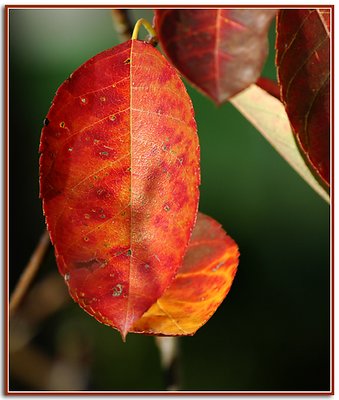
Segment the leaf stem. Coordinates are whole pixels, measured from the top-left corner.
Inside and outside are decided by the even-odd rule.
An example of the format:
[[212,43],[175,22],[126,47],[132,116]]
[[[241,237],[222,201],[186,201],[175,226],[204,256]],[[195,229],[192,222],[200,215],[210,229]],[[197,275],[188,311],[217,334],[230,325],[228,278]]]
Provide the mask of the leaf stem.
[[9,312],[12,317],[17,308],[20,304],[37,272],[50,243],[49,238],[48,232],[46,230],[41,237],[39,242],[33,253],[20,278],[11,296],[9,307]]
[[143,17],[136,22],[132,35],[131,39],[134,40],[136,40],[138,36],[138,35],[141,25],[145,26],[144,27],[148,32],[150,36],[150,38],[146,41],[152,44],[158,43],[157,42],[157,36],[155,31],[151,24],[146,20]]

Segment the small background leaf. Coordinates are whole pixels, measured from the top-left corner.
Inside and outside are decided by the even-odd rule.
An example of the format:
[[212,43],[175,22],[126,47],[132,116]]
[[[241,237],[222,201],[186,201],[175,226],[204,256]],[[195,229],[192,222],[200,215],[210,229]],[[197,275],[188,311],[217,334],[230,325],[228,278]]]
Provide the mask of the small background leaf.
[[276,13],[275,9],[219,9],[197,10],[155,10],[155,22],[160,42],[166,54],[179,71],[196,87],[219,104],[223,102],[256,81],[259,77],[268,52],[268,40],[267,36],[270,23]]
[[284,9],[279,11],[277,19],[277,62],[279,82],[281,86],[281,95],[294,131],[297,143],[313,171],[329,186],[330,180],[330,58],[330,10],[302,9]]
[[239,252],[236,244],[223,230],[220,224],[206,215],[199,213],[196,225],[193,231],[188,250],[185,256],[184,263],[170,287],[166,290],[164,294],[142,317],[133,327],[133,331],[151,334],[174,335],[193,335],[213,314],[226,296],[230,289],[237,269]]
[[288,118],[283,105],[280,101],[255,85],[251,85],[250,87],[231,99],[231,103],[248,119],[271,144],[278,152],[319,195],[329,202],[329,195],[313,175],[310,171],[300,153],[295,141]]

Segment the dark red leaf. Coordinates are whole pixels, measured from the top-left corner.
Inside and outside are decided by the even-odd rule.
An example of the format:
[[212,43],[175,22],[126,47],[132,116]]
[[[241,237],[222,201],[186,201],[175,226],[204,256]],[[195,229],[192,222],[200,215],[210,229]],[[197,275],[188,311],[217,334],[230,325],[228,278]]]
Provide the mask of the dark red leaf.
[[281,87],[281,96],[295,134],[298,145],[312,169],[329,185],[330,179],[329,163],[330,127],[330,34],[330,23],[329,10],[305,9],[284,9],[278,12],[277,23],[277,56],[276,60],[279,80]]
[[268,93],[273,96],[279,100],[280,100],[280,87],[277,82],[265,77],[261,77],[257,80],[256,85],[260,87]]
[[155,23],[160,42],[166,54],[179,71],[195,86],[219,104],[225,101],[248,86],[259,78],[268,50],[267,32],[271,21],[277,10],[269,9],[219,9],[197,10],[171,9],[171,10],[155,10]]

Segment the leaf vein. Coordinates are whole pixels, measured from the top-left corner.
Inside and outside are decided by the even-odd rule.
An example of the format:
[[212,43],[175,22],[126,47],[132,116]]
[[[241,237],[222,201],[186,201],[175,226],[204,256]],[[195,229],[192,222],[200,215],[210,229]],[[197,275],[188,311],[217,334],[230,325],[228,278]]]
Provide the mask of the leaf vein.
[[184,330],[171,315],[160,303],[160,300],[157,300],[157,304],[159,308],[173,323],[178,329],[186,335],[189,334],[189,333]]

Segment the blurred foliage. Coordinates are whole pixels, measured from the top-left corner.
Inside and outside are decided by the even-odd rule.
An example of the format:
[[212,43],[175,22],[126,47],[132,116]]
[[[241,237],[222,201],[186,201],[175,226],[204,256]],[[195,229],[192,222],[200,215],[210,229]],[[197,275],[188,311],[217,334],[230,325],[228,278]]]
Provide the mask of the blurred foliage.
[[[329,207],[288,165],[247,121],[229,103],[217,108],[204,97],[188,86],[194,104],[201,145],[201,169],[202,177],[200,210],[218,220],[238,244],[241,252],[239,270],[229,295],[213,317],[195,336],[180,339],[181,355],[180,373],[182,390],[209,390],[310,391],[329,390],[330,369],[330,316]],[[83,62],[103,50],[119,43],[109,10],[53,9],[10,9],[10,237],[10,291],[14,286],[45,226],[38,193],[38,147],[42,123],[58,86]],[[164,385],[159,356],[152,337],[130,334],[125,345],[117,332],[96,322],[67,297],[66,303],[47,318],[30,325],[31,311],[25,312],[24,305],[11,325],[12,331],[24,336],[12,342],[17,346],[11,357],[11,390],[71,389],[104,390],[164,390]],[[36,284],[42,284],[48,275],[57,269],[51,248],[36,279]],[[270,31],[270,53],[263,74],[275,79],[274,54],[274,26]],[[142,16],[152,20],[152,10],[132,10],[133,19]],[[62,371],[73,371],[72,380],[67,380]],[[45,305],[33,298],[32,305],[38,309]],[[43,379],[47,368],[52,372]],[[61,291],[67,292],[63,284]]]

